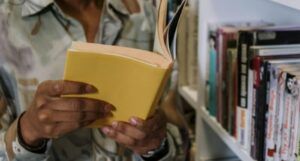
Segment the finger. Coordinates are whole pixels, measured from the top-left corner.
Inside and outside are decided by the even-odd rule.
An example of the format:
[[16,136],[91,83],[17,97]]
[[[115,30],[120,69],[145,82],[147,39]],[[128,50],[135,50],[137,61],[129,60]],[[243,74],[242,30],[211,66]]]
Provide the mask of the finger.
[[83,83],[70,81],[58,80],[49,80],[51,81],[46,81],[40,84],[37,90],[37,93],[51,96],[56,96],[72,94],[76,94],[93,93],[97,92],[97,89],[91,85],[90,85]]
[[54,110],[65,111],[82,112],[80,111],[95,112],[99,112],[106,113],[116,109],[111,105],[103,101],[98,100],[94,99],[84,98],[60,98],[54,100],[45,107],[46,108],[50,108]]
[[129,123],[133,126],[134,126],[140,129],[144,129],[143,128],[145,124],[145,121],[144,120],[137,117],[133,117],[135,116],[131,117],[129,120]]
[[94,121],[86,121],[77,123],[71,122],[69,122],[57,123],[53,129],[52,133],[48,134],[48,138],[57,138],[55,139],[59,138],[64,135],[74,131],[80,128],[85,127],[92,123]]
[[137,143],[136,140],[115,130],[111,127],[104,127],[101,129],[103,133],[107,135],[107,136],[113,140],[114,140],[120,144],[121,144],[127,147],[134,147],[136,144]]
[[112,115],[111,113],[107,113],[91,112],[82,111],[82,112],[63,111],[44,110],[42,110],[39,114],[39,116],[38,117],[41,122],[47,123],[66,122],[77,122],[90,121],[94,121],[97,119],[104,118]]
[[146,134],[140,129],[136,127],[124,122],[120,122],[114,121],[112,124],[113,129],[119,132],[120,133],[121,133],[130,137],[131,138],[138,140],[142,140],[146,138]]

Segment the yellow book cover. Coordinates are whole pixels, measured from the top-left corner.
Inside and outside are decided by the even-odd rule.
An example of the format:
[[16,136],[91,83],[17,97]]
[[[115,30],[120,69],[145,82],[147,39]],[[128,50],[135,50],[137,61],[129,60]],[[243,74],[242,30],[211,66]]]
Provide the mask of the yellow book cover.
[[[78,97],[85,97],[102,100],[113,105],[117,109],[113,113],[113,117],[97,120],[88,127],[100,127],[111,124],[111,122],[115,120],[122,121],[128,121],[129,117],[136,116],[145,119],[153,112],[156,106],[170,75],[172,69],[173,61],[169,48],[167,44],[169,35],[174,34],[168,31],[173,26],[171,25],[166,26],[167,5],[167,1],[161,1],[158,16],[158,20],[156,32],[156,38],[154,52],[124,47],[96,44],[81,42],[73,42],[71,47],[68,49],[64,75],[64,80],[83,82],[93,85],[98,89],[98,93],[93,94],[81,95]],[[181,7],[185,5],[186,0],[183,0]],[[180,14],[180,10],[177,14]]]

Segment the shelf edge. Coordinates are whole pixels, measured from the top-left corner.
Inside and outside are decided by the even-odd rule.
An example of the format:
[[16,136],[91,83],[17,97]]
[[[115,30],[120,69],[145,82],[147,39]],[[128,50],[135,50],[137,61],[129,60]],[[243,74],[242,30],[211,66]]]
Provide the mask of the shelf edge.
[[197,97],[198,99],[198,94],[196,90],[189,88],[191,87],[185,86],[181,86],[183,87],[179,87],[179,92],[182,97],[195,109],[199,108],[198,107],[198,102],[197,99],[198,101]]
[[249,154],[247,154],[245,150],[242,149],[242,148],[233,137],[229,135],[227,131],[211,116],[209,114],[207,110],[206,111],[204,107],[201,107],[199,110],[199,114],[200,116],[212,129],[221,139],[240,159],[244,161],[254,161]]

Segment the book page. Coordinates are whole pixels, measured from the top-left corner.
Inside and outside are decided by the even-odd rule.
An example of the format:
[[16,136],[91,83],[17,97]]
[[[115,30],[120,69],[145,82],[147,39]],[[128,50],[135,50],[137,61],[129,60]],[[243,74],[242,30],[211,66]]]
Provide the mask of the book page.
[[170,48],[172,42],[176,33],[177,25],[180,19],[183,8],[187,2],[187,0],[182,0],[181,4],[178,9],[176,13],[173,18],[168,25],[166,25],[167,11],[167,1],[161,1],[160,7],[159,7],[157,24],[156,31],[155,39],[154,44],[154,51],[159,53],[163,55],[167,60],[171,61],[173,60],[173,56],[171,55]]

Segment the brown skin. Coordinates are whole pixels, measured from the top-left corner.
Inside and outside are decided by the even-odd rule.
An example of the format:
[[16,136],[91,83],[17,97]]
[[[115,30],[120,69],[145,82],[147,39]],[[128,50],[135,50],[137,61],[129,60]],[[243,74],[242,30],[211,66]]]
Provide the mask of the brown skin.
[[[75,94],[92,93],[97,92],[95,88],[85,84],[75,82],[71,82],[60,80],[55,81],[47,81],[43,82],[39,85],[32,103],[25,114],[21,118],[20,122],[21,128],[21,132],[25,142],[29,145],[34,146],[39,146],[44,138],[45,139],[58,138],[85,126],[97,119],[109,116],[114,108],[108,104],[102,101],[89,99],[77,98],[70,98],[60,97],[61,95],[70,94]],[[165,117],[162,112],[157,111],[153,116],[146,120],[144,120],[134,117],[129,120],[129,123],[123,122],[115,122],[110,126],[105,127],[101,129],[106,135],[121,144],[130,149],[138,154],[144,154],[149,151],[158,148],[163,140],[166,136],[166,122]],[[92,0],[56,0],[57,4],[61,7],[64,12],[78,20],[82,25],[85,31],[86,37],[88,42],[94,42],[97,32],[98,32],[102,6],[100,6]],[[140,10],[135,0],[123,0],[124,2],[129,1],[126,6],[131,13],[139,12]]]

